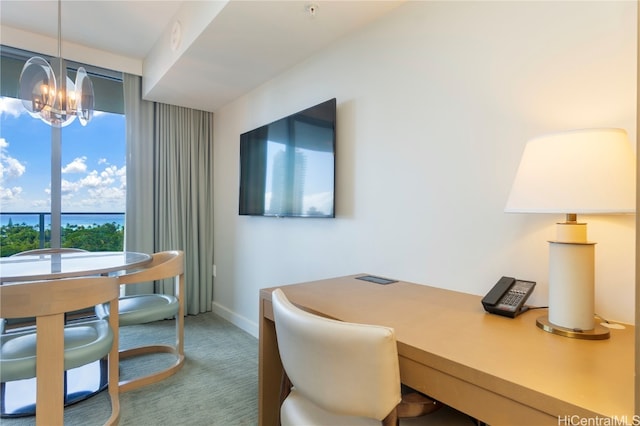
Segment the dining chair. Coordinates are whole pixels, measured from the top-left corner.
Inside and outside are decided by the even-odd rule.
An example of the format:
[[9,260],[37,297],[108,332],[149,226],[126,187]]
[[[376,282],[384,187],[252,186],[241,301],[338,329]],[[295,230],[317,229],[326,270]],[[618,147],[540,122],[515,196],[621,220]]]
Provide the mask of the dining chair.
[[[7,283],[0,286],[0,311],[7,318],[36,317],[36,327],[24,331],[11,333],[0,336],[0,383],[36,377],[36,425],[63,425],[65,392],[65,372],[107,357],[108,379],[108,389],[111,405],[111,414],[106,424],[117,424],[120,416],[119,396],[118,347],[118,331],[117,316],[119,289],[118,280],[113,277],[85,277],[14,283]],[[112,314],[109,320],[95,320],[65,326],[64,316],[66,312],[102,303],[107,301],[111,303]]]
[[[184,351],[184,255],[182,251],[174,250],[158,252],[152,255],[152,260],[141,269],[118,276],[120,285],[134,285],[146,282],[173,278],[175,295],[155,294],[141,294],[119,297],[119,323],[121,327],[148,323],[171,318],[175,318],[176,323],[175,334],[175,345],[161,344],[141,345],[126,349],[120,350],[120,359],[156,353],[171,353],[175,358],[172,364],[165,368],[150,374],[132,379],[122,380],[120,384],[120,391],[124,392],[158,382],[175,373],[183,366],[185,358]],[[96,305],[95,311],[98,318],[106,318],[109,314],[109,304]]]
[[[12,255],[10,257],[41,255],[61,253],[76,253],[87,252],[87,250],[76,248],[38,248],[19,252]],[[0,318],[0,334],[1,334],[14,328],[32,325],[35,323],[35,318]],[[83,318],[89,316],[93,316],[94,312],[94,307],[89,307],[73,312],[66,313],[66,318]]]
[[[410,409],[402,408],[403,400],[401,389],[398,352],[394,329],[384,326],[343,322],[319,316],[300,309],[290,302],[280,288],[272,292],[272,300],[278,348],[284,371],[280,411],[280,421],[283,426],[344,425],[402,425],[405,421],[404,417],[415,417],[407,420],[411,425],[430,424],[430,416],[423,416],[441,407],[439,403],[432,408],[415,412]],[[445,424],[470,424],[468,416],[451,409]]]

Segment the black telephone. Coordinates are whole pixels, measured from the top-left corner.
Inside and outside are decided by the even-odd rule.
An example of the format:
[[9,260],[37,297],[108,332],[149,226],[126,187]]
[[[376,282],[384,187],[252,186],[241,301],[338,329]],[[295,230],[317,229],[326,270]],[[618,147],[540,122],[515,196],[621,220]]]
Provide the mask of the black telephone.
[[503,276],[482,300],[482,304],[487,312],[509,317],[513,318],[529,309],[524,304],[532,292],[536,284],[536,282],[519,280],[511,277],[505,277]]

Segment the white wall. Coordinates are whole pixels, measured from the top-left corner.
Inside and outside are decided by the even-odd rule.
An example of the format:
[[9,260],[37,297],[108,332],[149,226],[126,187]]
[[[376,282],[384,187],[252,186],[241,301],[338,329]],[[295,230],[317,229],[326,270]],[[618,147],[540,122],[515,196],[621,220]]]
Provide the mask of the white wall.
[[[215,113],[215,265],[214,301],[215,311],[257,336],[259,288],[364,272],[481,295],[490,289],[500,276],[508,275],[539,282],[530,304],[547,304],[548,241],[554,234],[553,224],[563,216],[505,214],[503,210],[526,140],[544,133],[584,127],[625,127],[632,141],[636,141],[636,2],[410,2],[358,33],[354,34]],[[337,169],[337,218],[333,220],[239,217],[238,209],[239,134],[332,97],[338,100]],[[629,216],[587,217],[590,239],[598,242],[596,250],[597,312],[611,319],[630,323],[634,321],[635,216]]]

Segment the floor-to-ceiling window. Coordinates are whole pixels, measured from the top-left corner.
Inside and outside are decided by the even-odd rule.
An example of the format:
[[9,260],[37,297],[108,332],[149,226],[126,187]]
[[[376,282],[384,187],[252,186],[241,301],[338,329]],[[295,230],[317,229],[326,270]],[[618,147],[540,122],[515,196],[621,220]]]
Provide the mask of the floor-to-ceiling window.
[[[89,250],[121,250],[123,245],[126,179],[125,148],[125,118],[123,112],[122,81],[120,74],[83,65],[87,68],[94,86],[96,101],[94,117],[85,127],[77,120],[62,129],[61,170],[61,246],[83,248]],[[29,115],[18,96],[17,87],[22,64],[33,54],[2,47],[2,73],[0,105],[0,255],[5,256],[32,248],[48,247],[51,229],[51,127],[46,123]],[[70,71],[77,68],[78,64],[70,64]]]

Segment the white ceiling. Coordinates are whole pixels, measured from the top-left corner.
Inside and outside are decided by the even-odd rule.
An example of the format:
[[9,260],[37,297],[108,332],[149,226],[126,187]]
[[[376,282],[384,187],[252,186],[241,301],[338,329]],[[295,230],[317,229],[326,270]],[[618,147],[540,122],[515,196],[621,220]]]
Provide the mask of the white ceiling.
[[[366,25],[400,5],[404,0],[303,1],[295,0],[166,1],[162,0],[63,0],[62,5],[62,53],[65,58],[94,65],[142,75],[144,97],[150,100],[210,111],[215,110],[307,58],[345,35]],[[57,55],[57,0],[0,0],[1,44],[51,55]],[[308,10],[311,5],[317,7],[314,15]],[[176,21],[181,29],[176,32]]]

